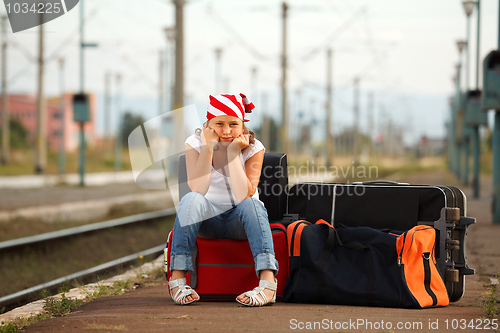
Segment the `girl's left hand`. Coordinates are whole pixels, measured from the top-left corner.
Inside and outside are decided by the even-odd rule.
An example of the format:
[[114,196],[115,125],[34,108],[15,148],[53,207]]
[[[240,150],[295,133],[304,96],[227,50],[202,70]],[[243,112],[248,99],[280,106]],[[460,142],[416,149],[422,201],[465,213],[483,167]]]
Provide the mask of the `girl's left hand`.
[[241,134],[241,135],[235,138],[230,145],[231,146],[235,145],[239,147],[239,150],[242,150],[249,146],[249,139],[250,135],[248,134]]

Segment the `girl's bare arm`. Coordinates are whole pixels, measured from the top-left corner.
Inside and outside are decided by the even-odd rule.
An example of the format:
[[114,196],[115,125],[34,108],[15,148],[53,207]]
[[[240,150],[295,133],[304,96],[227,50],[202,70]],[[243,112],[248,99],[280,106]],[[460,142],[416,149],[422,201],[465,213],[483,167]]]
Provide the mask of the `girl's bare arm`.
[[228,149],[228,157],[229,161],[228,165],[229,171],[229,175],[232,189],[238,203],[248,198],[252,197],[257,189],[260,177],[264,154],[264,150],[260,151],[247,160],[245,164],[245,168],[242,167],[239,156],[239,152],[235,149]]

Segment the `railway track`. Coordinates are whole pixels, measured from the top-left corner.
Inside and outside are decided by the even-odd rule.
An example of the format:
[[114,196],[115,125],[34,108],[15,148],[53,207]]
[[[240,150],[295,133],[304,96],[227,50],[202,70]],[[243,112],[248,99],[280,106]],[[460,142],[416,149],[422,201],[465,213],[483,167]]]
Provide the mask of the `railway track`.
[[[134,215],[108,221],[90,224],[86,225],[38,235],[0,242],[0,255],[4,255],[10,253],[21,252],[27,248],[41,248],[58,241],[71,241],[73,238],[88,234],[93,234],[115,228],[123,228],[153,220],[169,218],[175,216],[175,208],[171,208],[162,210]],[[0,298],[0,309],[8,310],[15,306],[19,306],[24,304],[36,295],[40,295],[42,290],[55,290],[65,284],[75,280],[87,280],[98,277],[97,275],[104,272],[111,271],[133,262],[139,258],[154,255],[158,255],[163,251],[164,243],[149,249],[127,255],[90,268],[86,269],[13,293]]]

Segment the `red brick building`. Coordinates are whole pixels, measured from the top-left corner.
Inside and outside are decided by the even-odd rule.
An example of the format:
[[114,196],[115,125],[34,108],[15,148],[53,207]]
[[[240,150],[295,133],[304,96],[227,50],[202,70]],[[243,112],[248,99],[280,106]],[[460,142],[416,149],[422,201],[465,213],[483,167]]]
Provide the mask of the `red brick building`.
[[[13,94],[8,96],[8,111],[11,118],[15,118],[19,120],[29,133],[29,139],[31,143],[35,143],[37,128],[37,97],[34,95],[27,95]],[[46,107],[47,127],[46,131],[47,141],[47,146],[49,150],[56,151],[59,149],[60,136],[62,123],[60,113],[60,97],[46,99]],[[72,102],[73,94],[64,94],[64,143],[66,151],[71,151],[79,148],[79,123],[73,122],[73,111]],[[95,126],[95,96],[90,94],[90,121],[85,123],[84,127],[86,142],[91,145],[95,143],[96,139]],[[0,106],[1,104],[1,94],[0,96]]]

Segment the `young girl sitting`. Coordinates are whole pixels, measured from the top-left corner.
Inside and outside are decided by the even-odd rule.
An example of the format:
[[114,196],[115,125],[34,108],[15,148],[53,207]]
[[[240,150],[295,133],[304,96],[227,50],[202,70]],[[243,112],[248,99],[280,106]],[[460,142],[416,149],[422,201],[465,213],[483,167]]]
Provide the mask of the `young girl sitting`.
[[[173,229],[169,288],[171,296],[176,303],[181,305],[193,303],[201,298],[186,282],[185,273],[193,271],[193,251],[196,241],[196,237],[230,239],[248,239],[255,263],[256,273],[260,280],[259,286],[238,296],[236,301],[246,306],[261,306],[275,303],[276,297],[278,264],[275,258],[271,232],[266,208],[259,199],[257,188],[261,172],[265,148],[245,126],[245,114],[250,113],[254,106],[243,94],[235,95],[223,95],[211,96],[207,112],[207,120],[202,131],[198,130],[186,140],[186,164],[189,188],[193,191],[183,197],[178,206],[177,215]],[[221,276],[224,280],[229,278]]]

